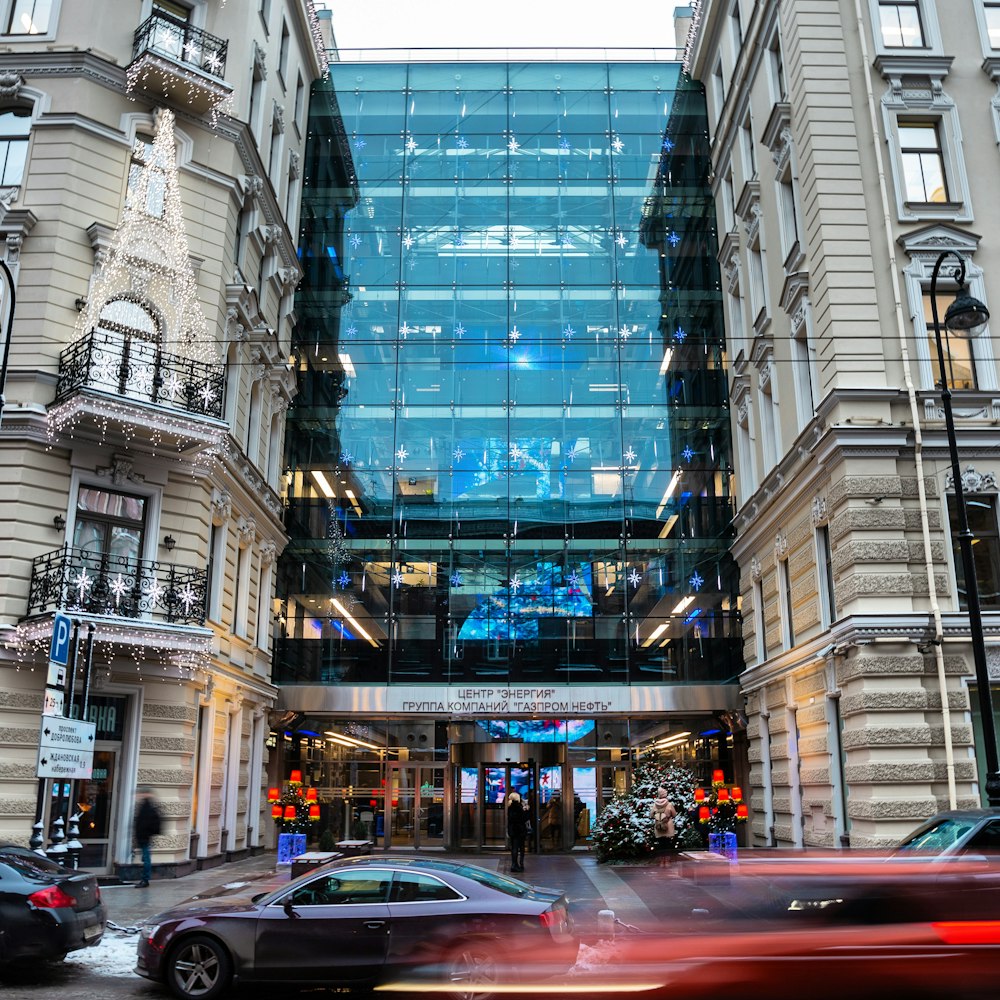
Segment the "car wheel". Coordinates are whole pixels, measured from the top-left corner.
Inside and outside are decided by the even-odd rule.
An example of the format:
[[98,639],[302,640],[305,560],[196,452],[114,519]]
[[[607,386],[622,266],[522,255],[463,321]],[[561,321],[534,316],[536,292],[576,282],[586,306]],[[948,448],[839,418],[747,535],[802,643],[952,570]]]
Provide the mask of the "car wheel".
[[458,948],[452,952],[448,965],[449,996],[458,1000],[493,1000],[497,995],[496,990],[499,978],[499,970],[496,956],[491,949],[480,943],[471,942]]
[[214,1000],[229,986],[232,973],[232,962],[226,950],[217,940],[207,936],[200,935],[185,938],[172,950],[167,961],[166,982],[171,991],[182,1000]]

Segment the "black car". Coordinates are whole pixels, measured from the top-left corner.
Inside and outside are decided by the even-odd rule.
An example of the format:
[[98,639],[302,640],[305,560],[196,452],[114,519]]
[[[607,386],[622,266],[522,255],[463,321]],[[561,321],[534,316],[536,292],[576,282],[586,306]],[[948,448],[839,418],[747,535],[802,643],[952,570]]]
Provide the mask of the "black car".
[[[545,974],[560,975],[575,963],[578,946],[571,932],[567,900],[561,891],[544,889],[469,864],[421,858],[363,857],[333,863],[266,894],[253,897],[190,901],[153,918],[141,929],[136,973],[165,983],[181,1000],[213,1000],[233,983],[288,984],[367,988],[381,984],[437,980],[454,996],[487,1000],[498,982],[526,951],[542,955]],[[531,975],[542,974],[537,964]]]
[[95,876],[65,867],[25,848],[14,846],[0,846],[0,964],[38,960],[59,960],[69,952],[97,944],[102,938],[106,924],[106,913]]

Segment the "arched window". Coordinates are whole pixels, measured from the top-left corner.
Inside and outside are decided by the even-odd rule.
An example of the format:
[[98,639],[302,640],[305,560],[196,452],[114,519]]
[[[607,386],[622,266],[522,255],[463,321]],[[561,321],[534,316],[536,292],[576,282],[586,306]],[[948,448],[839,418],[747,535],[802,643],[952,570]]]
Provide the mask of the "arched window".
[[94,333],[94,367],[90,383],[96,388],[140,399],[152,400],[161,381],[160,324],[148,308],[128,298],[109,301],[103,308]]
[[0,186],[20,186],[26,162],[31,123],[30,112],[25,109],[12,109],[0,113]]

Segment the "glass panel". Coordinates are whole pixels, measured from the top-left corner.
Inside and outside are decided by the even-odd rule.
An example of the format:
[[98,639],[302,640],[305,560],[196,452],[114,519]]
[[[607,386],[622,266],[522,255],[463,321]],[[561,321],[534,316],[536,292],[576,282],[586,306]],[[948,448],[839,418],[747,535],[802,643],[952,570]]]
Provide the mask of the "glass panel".
[[506,839],[506,822],[505,801],[507,793],[507,769],[503,767],[483,767],[484,808],[484,829],[482,843],[484,847],[503,847]]
[[115,781],[116,753],[110,750],[95,750],[91,778],[82,780],[77,785],[77,800],[83,812],[80,822],[80,839],[84,846],[81,856],[81,866],[85,863],[87,867],[104,867],[107,862],[107,842],[111,835],[113,796]]
[[444,807],[444,768],[425,768],[421,769],[419,833],[421,846],[441,845],[444,841],[445,812]]
[[[986,610],[1000,609],[1000,535],[998,531],[995,497],[974,496],[965,497],[968,524],[973,536],[973,557],[981,606]],[[967,608],[967,591],[959,535],[959,518],[955,498],[948,496],[954,551],[957,587],[961,608]]]
[[563,845],[564,805],[562,795],[562,767],[558,766],[539,767],[539,785],[540,841],[542,849],[559,850]]
[[[944,354],[949,386],[952,390],[963,389],[973,389],[977,386],[972,341],[952,334],[944,324],[944,318],[948,308],[954,300],[954,293],[939,293],[937,297],[937,306],[942,346]],[[924,292],[923,299],[925,324],[928,332],[931,364],[935,386],[941,385],[942,379],[933,320],[933,312],[929,293]]]
[[390,790],[391,826],[388,839],[391,847],[415,846],[416,771],[411,768],[396,767],[389,770]]
[[291,901],[297,906],[360,905],[387,902],[393,872],[366,868],[354,870],[342,870],[313,879],[297,888],[291,894]]
[[573,790],[574,794],[573,805],[574,842],[579,845],[589,844],[591,827],[596,819],[597,804],[596,767],[573,767]]
[[459,790],[458,833],[460,844],[465,845],[479,845],[479,827],[478,823],[479,809],[479,767],[466,768],[459,769]]
[[984,9],[989,40],[991,48],[995,49],[1000,48],[1000,5],[994,4],[986,4]]
[[396,903],[417,902],[429,902],[462,898],[459,893],[438,879],[417,872],[396,872],[390,902]]

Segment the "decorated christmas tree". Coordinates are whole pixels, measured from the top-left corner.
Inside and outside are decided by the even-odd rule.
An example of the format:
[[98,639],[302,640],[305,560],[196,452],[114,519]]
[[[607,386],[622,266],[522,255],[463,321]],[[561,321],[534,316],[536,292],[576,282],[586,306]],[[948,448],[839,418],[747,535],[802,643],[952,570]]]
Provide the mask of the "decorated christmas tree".
[[647,761],[637,766],[633,772],[631,789],[625,795],[617,796],[606,805],[592,830],[595,850],[600,861],[638,858],[652,854],[655,842],[651,806],[659,787],[664,787],[677,812],[675,819],[675,843],[680,846],[701,846],[700,835],[691,822],[690,814],[695,804],[695,776],[691,771],[678,765],[654,761]]

